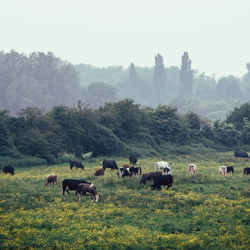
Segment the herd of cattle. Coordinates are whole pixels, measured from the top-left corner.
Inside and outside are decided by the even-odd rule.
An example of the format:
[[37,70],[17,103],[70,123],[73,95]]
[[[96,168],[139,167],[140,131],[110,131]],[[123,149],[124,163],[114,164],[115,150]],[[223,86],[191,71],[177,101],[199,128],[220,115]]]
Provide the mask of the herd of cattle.
[[[151,172],[143,174],[140,180],[140,184],[145,184],[149,181],[153,181],[153,184],[151,185],[152,189],[161,189],[161,186],[167,186],[167,189],[171,187],[173,183],[173,177],[171,169],[171,163],[163,161],[155,162],[155,172]],[[140,166],[135,166],[138,160],[136,155],[131,155],[129,159],[131,166],[128,164],[124,164],[122,168],[118,168],[116,161],[112,160],[103,160],[103,167],[95,171],[94,176],[103,176],[106,169],[117,170],[117,175],[122,178],[129,177],[134,176],[132,175],[139,176],[142,174],[142,170]],[[92,200],[98,202],[100,195],[98,195],[96,188],[92,183],[84,180],[68,179],[64,179],[62,183],[62,190],[64,196],[65,191],[69,194],[69,190],[75,190],[80,202],[80,195],[87,196],[91,196]],[[51,174],[46,177],[46,181],[45,185],[48,186],[48,184],[58,185],[58,180],[56,174]],[[220,175],[225,175],[230,172],[234,173],[234,169],[233,166],[220,166],[219,171]],[[71,171],[74,167],[84,170],[84,165],[78,160],[70,160],[70,167]],[[188,165],[188,170],[191,175],[195,175],[197,169],[196,165],[192,163]],[[14,168],[11,166],[4,166],[3,171],[5,174],[9,173],[14,176]],[[246,167],[243,172],[243,175],[250,175],[250,168]],[[245,157],[245,154],[235,155],[237,157]],[[163,172],[160,171],[163,170]]]

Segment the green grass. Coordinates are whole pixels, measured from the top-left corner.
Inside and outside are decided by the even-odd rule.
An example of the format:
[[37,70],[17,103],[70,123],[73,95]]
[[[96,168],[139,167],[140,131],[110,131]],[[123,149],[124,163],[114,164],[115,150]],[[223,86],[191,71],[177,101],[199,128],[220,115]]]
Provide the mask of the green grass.
[[[232,157],[232,152],[216,154],[176,156],[165,160],[171,161],[174,180],[173,187],[168,190],[164,187],[159,191],[150,189],[151,183],[140,185],[137,177],[119,179],[115,171],[106,170],[104,177],[94,177],[94,170],[101,167],[102,158],[93,158],[85,162],[85,170],[70,170],[68,164],[16,168],[14,176],[0,174],[0,248],[42,248],[79,249],[83,248],[92,249],[100,248],[105,249],[227,249],[249,249],[249,188],[250,180],[248,176],[243,176],[243,169],[249,165],[249,160]],[[101,196],[99,203],[92,202],[90,197],[82,197],[80,204],[73,190],[70,195],[62,196],[61,181],[66,178],[81,178],[93,182]],[[143,173],[154,171],[154,163],[161,158],[146,158],[138,160],[138,165],[142,167]],[[59,180],[59,186],[51,187],[45,187],[45,176],[51,173],[57,173]],[[220,176],[218,171],[220,164],[227,165],[232,165],[236,168],[234,175]],[[197,175],[191,177],[187,170],[188,163],[195,163],[197,167]],[[117,162],[120,167],[129,160],[117,158]]]

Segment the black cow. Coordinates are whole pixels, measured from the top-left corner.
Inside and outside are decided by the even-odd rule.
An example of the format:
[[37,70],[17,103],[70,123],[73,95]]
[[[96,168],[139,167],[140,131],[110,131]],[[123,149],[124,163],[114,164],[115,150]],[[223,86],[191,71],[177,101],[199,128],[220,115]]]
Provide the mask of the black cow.
[[[77,189],[78,185],[78,184],[83,183],[85,183],[92,184],[83,180],[68,179],[64,179],[62,183],[63,194],[63,196],[66,190],[68,194],[70,194],[68,190],[72,190],[77,190]],[[76,191],[76,195],[77,193],[77,191]]]
[[136,155],[135,154],[131,154],[133,155],[130,155],[129,159],[130,163],[131,164],[135,165],[136,164],[138,159]]
[[235,151],[234,154],[235,157],[249,158],[249,156],[247,152],[241,151]]
[[250,168],[248,167],[244,169],[243,174],[244,175],[249,175],[250,173]]
[[227,173],[232,172],[232,175],[234,173],[234,169],[233,166],[227,166]]
[[84,170],[84,165],[78,160],[70,160],[70,168],[72,171],[73,167],[76,167],[77,169],[80,168],[83,170]]
[[110,168],[111,170],[118,169],[117,163],[113,160],[104,160],[103,163],[103,167],[104,171],[106,168]]
[[11,166],[4,166],[3,171],[3,173],[8,174],[6,173],[11,173],[9,174],[14,175],[14,168]]
[[151,185],[152,189],[158,188],[156,189],[161,189],[161,185],[168,186],[167,189],[172,186],[173,180],[173,176],[171,175],[159,175],[161,176],[154,177],[153,180],[154,182],[152,186]]
[[162,175],[162,172],[151,172],[143,174],[141,179],[140,182],[140,183],[145,184],[146,184],[147,181],[150,181],[155,177]]

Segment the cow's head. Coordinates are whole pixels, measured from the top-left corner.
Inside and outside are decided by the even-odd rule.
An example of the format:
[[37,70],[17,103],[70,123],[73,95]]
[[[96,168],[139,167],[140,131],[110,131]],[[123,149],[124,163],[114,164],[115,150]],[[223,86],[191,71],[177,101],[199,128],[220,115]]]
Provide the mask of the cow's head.
[[95,194],[95,200],[97,203],[100,197],[100,195],[99,194]]

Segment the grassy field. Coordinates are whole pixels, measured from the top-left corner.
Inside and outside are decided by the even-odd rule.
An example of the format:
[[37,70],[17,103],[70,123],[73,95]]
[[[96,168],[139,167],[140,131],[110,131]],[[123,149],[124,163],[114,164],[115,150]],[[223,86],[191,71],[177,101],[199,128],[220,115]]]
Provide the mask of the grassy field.
[[[168,190],[164,187],[159,191],[150,189],[151,183],[140,186],[138,177],[122,179],[117,176],[115,171],[106,170],[104,177],[94,177],[94,171],[101,166],[102,158],[91,159],[85,163],[85,170],[70,170],[68,164],[22,168],[16,168],[15,176],[0,174],[0,249],[26,248],[95,249],[99,248],[108,249],[249,249],[249,217],[250,211],[249,200],[249,176],[243,176],[243,169],[249,166],[250,160],[234,158],[232,153],[172,157],[164,160],[172,161],[171,167],[174,178],[173,187]],[[62,181],[66,178],[81,178],[93,182],[101,196],[99,203],[91,201],[90,197],[83,197],[79,203],[73,190],[70,195],[62,196]],[[143,173],[154,171],[154,163],[162,159],[150,158],[138,160],[138,165],[142,167]],[[45,176],[51,173],[57,173],[59,180],[59,187],[45,187]],[[218,170],[221,164],[234,165],[235,171],[234,175],[220,176]],[[195,163],[197,167],[197,176],[190,176],[187,170],[188,163]],[[120,158],[116,161],[120,167],[129,160]]]

